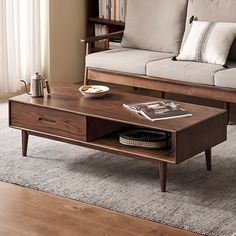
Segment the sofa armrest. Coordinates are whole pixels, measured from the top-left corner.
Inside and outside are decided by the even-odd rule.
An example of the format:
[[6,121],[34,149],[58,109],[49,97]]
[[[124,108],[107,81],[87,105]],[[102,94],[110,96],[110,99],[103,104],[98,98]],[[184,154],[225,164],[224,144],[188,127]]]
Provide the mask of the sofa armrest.
[[104,35],[97,36],[93,37],[89,37],[84,39],[81,39],[81,43],[92,43],[96,41],[107,39],[113,38],[118,36],[122,36],[123,35],[123,31],[117,31],[119,32],[115,32]]

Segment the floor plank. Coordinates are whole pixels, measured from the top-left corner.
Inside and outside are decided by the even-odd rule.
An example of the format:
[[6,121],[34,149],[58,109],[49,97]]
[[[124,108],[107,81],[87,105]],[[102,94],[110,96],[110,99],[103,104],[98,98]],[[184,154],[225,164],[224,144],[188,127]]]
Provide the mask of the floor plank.
[[124,236],[139,236],[143,235],[148,236],[196,236],[199,235],[144,220],[104,209],[85,204],[75,201],[66,199],[49,194],[18,186],[1,182],[0,183],[0,236],[6,235],[11,236],[76,236]]

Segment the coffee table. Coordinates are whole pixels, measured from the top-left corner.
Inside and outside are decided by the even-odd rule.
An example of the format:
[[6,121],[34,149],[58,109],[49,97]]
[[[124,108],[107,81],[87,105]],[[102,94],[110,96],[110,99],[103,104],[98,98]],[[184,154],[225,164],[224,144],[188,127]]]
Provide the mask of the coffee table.
[[[134,158],[141,158],[159,163],[159,170],[161,190],[166,192],[167,164],[178,164],[202,152],[205,152],[206,164],[207,170],[211,170],[211,148],[220,143],[226,140],[227,116],[226,110],[178,102],[180,106],[192,113],[193,117],[187,117],[175,119],[152,122],[130,111],[123,107],[123,103],[145,102],[157,100],[157,98],[139,95],[132,93],[125,92],[120,88],[112,88],[110,94],[103,98],[99,99],[86,99],[78,92],[79,86],[75,85],[65,85],[52,88],[52,95],[48,95],[43,98],[32,98],[26,94],[15,97],[9,100],[9,125],[13,128],[20,129],[22,133],[22,155],[27,156],[28,136],[33,135],[60,141],[108,152],[123,155]],[[171,148],[163,150],[148,150],[136,149],[123,146],[119,143],[119,130],[132,127],[136,127],[149,128],[157,130],[169,132],[171,136]]]

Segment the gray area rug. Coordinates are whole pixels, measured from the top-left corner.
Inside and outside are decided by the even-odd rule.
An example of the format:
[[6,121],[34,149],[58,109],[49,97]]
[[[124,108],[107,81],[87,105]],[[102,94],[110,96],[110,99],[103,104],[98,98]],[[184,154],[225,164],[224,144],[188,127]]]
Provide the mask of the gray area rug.
[[148,162],[105,153],[84,148],[30,136],[28,155],[25,159],[21,155],[21,146],[20,131],[8,128],[6,103],[0,103],[0,180],[55,194],[61,196],[113,210],[168,225],[199,233],[217,236],[232,235],[236,230],[236,127],[228,127],[228,141],[216,147],[213,151],[213,169],[210,173],[205,170],[205,163],[203,153],[177,166],[169,166],[167,193],[161,193],[159,186],[158,166]]

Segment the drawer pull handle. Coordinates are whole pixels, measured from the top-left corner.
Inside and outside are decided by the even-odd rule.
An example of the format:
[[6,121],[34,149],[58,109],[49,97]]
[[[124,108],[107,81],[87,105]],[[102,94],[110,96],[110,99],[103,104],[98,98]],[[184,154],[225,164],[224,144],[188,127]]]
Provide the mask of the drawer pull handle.
[[49,124],[56,124],[56,122],[57,121],[48,119],[41,117],[38,118],[39,122]]

